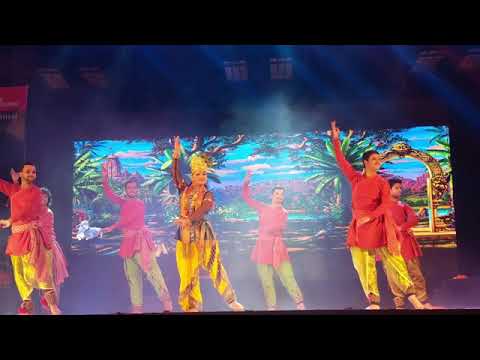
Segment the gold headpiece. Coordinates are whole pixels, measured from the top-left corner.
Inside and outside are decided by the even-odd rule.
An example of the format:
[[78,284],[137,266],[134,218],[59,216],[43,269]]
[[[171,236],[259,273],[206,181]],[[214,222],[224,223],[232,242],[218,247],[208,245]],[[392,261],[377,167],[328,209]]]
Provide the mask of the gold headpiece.
[[191,173],[193,173],[199,171],[211,172],[211,168],[213,164],[210,158],[206,154],[202,153],[197,153],[193,155],[192,156],[190,165],[191,169]]

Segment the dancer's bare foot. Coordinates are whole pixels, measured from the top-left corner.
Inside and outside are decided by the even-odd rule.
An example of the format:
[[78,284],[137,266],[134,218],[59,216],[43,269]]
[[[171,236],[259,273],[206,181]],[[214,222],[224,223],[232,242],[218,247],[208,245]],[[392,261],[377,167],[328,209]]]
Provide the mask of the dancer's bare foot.
[[234,301],[228,305],[233,311],[238,312],[245,311],[245,310],[242,304],[241,305],[238,301]]
[[365,310],[379,310],[381,309],[379,304],[371,304],[365,308],[367,309]]
[[425,308],[424,304],[421,303],[416,296],[417,295],[411,295],[407,298],[416,310],[421,310],[425,309]]
[[143,306],[141,305],[132,305],[131,314],[143,314]]
[[425,309],[430,310],[443,310],[441,309],[445,310],[447,308],[440,306],[436,306],[429,303],[425,303],[424,305]]
[[305,310],[305,306],[303,302],[300,302],[299,304],[298,302],[296,306],[297,310]]
[[171,300],[167,300],[163,301],[163,304],[164,312],[172,312],[173,310],[173,306]]
[[62,312],[57,305],[50,305],[50,311],[51,315],[61,315],[62,313]]
[[422,304],[424,305],[424,309],[428,310],[432,310],[434,308],[431,304],[427,302],[427,303]]

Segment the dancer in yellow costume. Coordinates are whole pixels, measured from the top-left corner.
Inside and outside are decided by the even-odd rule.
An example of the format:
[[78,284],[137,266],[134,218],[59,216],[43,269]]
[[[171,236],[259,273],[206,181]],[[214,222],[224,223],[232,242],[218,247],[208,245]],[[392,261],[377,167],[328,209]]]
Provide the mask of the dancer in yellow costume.
[[244,311],[243,306],[237,301],[236,296],[220,258],[219,244],[211,225],[205,218],[206,214],[213,208],[214,204],[213,194],[207,188],[207,176],[210,166],[210,162],[207,156],[195,154],[191,161],[191,172],[192,184],[186,184],[179,169],[179,160],[181,149],[179,137],[175,137],[175,144],[173,158],[173,178],[180,195],[180,218],[175,222],[179,226],[177,239],[176,254],[177,266],[180,277],[179,304],[184,311],[191,312],[197,312],[202,310],[202,296],[200,286],[200,270],[204,269],[209,274],[215,288],[224,299],[228,306],[234,311]]

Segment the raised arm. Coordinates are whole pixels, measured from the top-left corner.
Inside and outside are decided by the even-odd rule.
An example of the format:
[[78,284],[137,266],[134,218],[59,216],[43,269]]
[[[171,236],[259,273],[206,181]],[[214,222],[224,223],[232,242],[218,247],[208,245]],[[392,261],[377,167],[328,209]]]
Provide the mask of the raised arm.
[[179,162],[181,148],[179,136],[176,136],[175,139],[172,168],[172,176],[175,184],[179,192],[182,192],[187,186],[184,180],[180,170],[180,160]]
[[342,172],[347,178],[351,183],[359,174],[347,160],[344,155],[342,151],[339,136],[340,130],[336,126],[336,121],[331,121],[331,137],[337,163]]
[[108,176],[106,165],[104,164],[102,168],[103,186],[104,192],[107,198],[114,203],[120,205],[122,205],[125,201],[123,198],[118,195],[114,193],[110,186]]
[[251,198],[250,191],[250,186],[249,188],[251,176],[251,171],[248,171],[243,183],[242,196],[245,202],[251,207],[257,210],[258,211],[263,207],[266,206],[262,203]]
[[407,218],[406,222],[400,226],[402,231],[407,231],[418,224],[419,221],[417,216],[413,209],[409,206],[405,204],[404,208]]
[[204,197],[204,198],[200,207],[193,212],[194,213],[189,216],[190,221],[194,222],[202,219],[214,206],[214,198],[212,193],[211,192],[207,192]]

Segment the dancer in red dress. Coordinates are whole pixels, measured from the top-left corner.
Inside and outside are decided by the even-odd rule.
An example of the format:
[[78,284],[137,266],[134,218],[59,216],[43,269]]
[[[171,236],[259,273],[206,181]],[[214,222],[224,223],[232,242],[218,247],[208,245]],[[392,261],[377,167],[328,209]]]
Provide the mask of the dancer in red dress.
[[143,279],[142,274],[145,273],[147,278],[154,288],[161,301],[166,312],[172,311],[172,304],[169,292],[156,259],[157,248],[153,241],[151,231],[145,227],[145,205],[143,201],[138,198],[139,188],[137,181],[133,179],[128,180],[124,185],[126,196],[122,197],[114,193],[109,184],[108,172],[106,166],[103,167],[103,186],[106,197],[112,202],[120,206],[120,214],[118,222],[102,230],[104,234],[119,228],[122,232],[122,241],[120,247],[119,255],[124,259],[124,270],[130,289],[130,295],[132,307],[132,313],[143,313]]
[[54,315],[61,314],[56,297],[52,261],[52,247],[51,238],[46,236],[40,225],[40,220],[42,213],[42,199],[41,191],[34,183],[36,179],[36,167],[30,163],[25,163],[19,174],[21,185],[13,184],[4,180],[0,179],[0,191],[10,198],[11,207],[11,214],[10,219],[2,221],[2,226],[11,226],[12,234],[9,238],[6,253],[11,257],[15,281],[23,303],[17,308],[20,315],[33,315],[33,303],[31,297],[34,289],[41,289],[50,312]]
[[354,267],[357,272],[364,292],[369,302],[367,309],[380,309],[380,294],[378,288],[376,268],[376,255],[383,261],[386,275],[390,282],[395,283],[400,290],[408,299],[416,309],[423,309],[424,305],[416,297],[413,283],[408,273],[406,264],[400,253],[401,233],[397,230],[392,217],[388,210],[391,205],[390,188],[388,182],[376,173],[381,165],[379,154],[375,151],[369,151],[363,154],[364,173],[357,172],[346,159],[342,151],[339,137],[340,131],[337,127],[334,120],[331,124],[331,136],[337,162],[339,167],[352,186],[352,208],[353,218],[350,224],[348,232],[347,245],[350,250]]
[[[389,183],[391,190],[391,196],[392,204],[390,209],[398,231],[402,233],[401,254],[405,261],[410,276],[413,282],[416,295],[419,300],[424,303],[425,309],[432,309],[433,307],[428,301],[426,282],[422,272],[420,260],[422,253],[420,246],[411,229],[418,224],[418,217],[414,210],[406,204],[400,201],[402,190],[402,181],[399,179],[390,179]],[[395,282],[389,281],[389,285],[394,296],[394,304],[397,309],[405,309],[405,295],[397,286]]]
[[272,200],[271,204],[266,204],[252,199],[250,195],[250,191],[249,187],[251,176],[250,170],[244,180],[243,191],[242,195],[245,201],[248,205],[256,210],[259,216],[259,235],[255,246],[251,255],[251,260],[257,264],[257,271],[261,281],[268,310],[276,310],[276,294],[273,276],[275,271],[286,289],[296,304],[297,309],[301,310],[305,309],[302,293],[296,281],[293,270],[283,238],[284,229],[286,229],[288,217],[288,211],[283,208],[284,192],[284,188],[278,187],[274,188],[272,192]]

